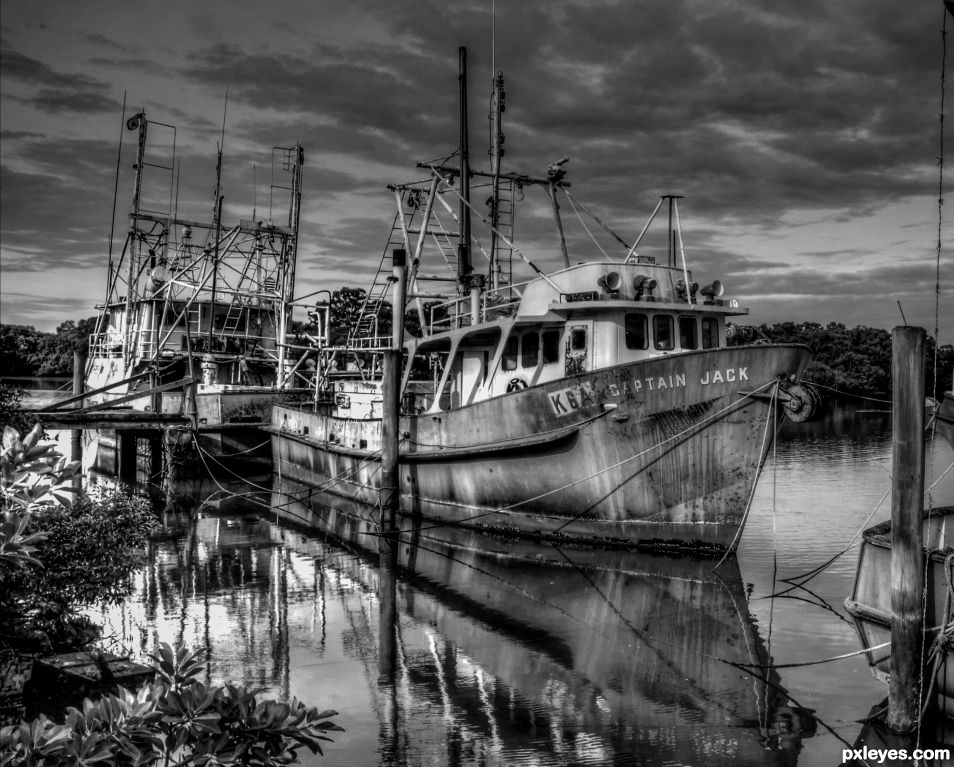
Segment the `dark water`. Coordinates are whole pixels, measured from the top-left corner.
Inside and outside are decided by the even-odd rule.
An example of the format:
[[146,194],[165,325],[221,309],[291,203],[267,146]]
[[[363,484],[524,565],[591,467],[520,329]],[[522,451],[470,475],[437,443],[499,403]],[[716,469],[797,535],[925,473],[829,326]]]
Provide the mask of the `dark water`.
[[[162,641],[209,647],[208,677],[265,687],[273,695],[337,709],[346,732],[309,764],[516,765],[634,764],[657,765],[835,765],[860,733],[860,721],[886,694],[859,656],[820,665],[774,668],[842,655],[860,649],[842,606],[854,575],[856,547],[802,589],[771,599],[787,578],[806,572],[846,547],[858,530],[889,517],[889,498],[876,509],[890,482],[889,415],[840,408],[818,423],[785,429],[760,481],[737,559],[730,559],[714,573],[712,560],[539,546],[409,527],[393,561],[382,567],[371,509],[323,506],[324,500],[295,486],[205,484],[192,488],[185,501],[198,515],[167,515],[165,535],[152,546],[148,567],[135,576],[136,594],[126,605],[97,613],[111,641],[142,657]],[[928,450],[929,473],[936,477],[952,463],[952,450],[940,442]],[[932,504],[954,503],[953,470],[930,492]]]

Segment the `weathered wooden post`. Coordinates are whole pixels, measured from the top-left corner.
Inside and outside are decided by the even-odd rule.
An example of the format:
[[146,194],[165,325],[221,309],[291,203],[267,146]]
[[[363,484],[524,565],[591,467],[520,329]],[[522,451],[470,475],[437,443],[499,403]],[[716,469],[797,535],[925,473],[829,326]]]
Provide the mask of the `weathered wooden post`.
[[119,481],[131,488],[136,484],[137,476],[138,434],[134,429],[116,429],[117,456],[117,473]]
[[383,532],[394,532],[396,525],[396,516],[400,498],[398,461],[400,398],[402,367],[403,326],[406,287],[406,253],[404,249],[395,248],[392,257],[392,338],[390,348],[383,352],[383,387],[382,448],[381,488],[382,522]]
[[400,499],[399,456],[400,398],[402,368],[403,325],[406,289],[406,253],[404,249],[394,249],[392,256],[392,337],[390,347],[383,352],[383,374],[382,389],[383,409],[381,439],[382,444],[381,480],[379,497],[381,508],[381,527],[379,539],[380,566],[379,581],[379,673],[382,680],[393,680],[396,661],[395,629],[396,619],[397,516]]
[[887,723],[894,731],[909,732],[917,726],[920,706],[920,679],[923,672],[922,645],[923,620],[922,607],[923,573],[924,413],[924,359],[925,331],[921,328],[903,326],[894,328],[892,335],[893,417],[893,467],[891,537],[891,597],[892,613],[891,638],[892,670],[890,675]]
[[[85,384],[84,380],[86,361],[86,354],[84,350],[74,350],[73,357],[73,375],[72,392],[74,397],[81,395],[85,389]],[[82,429],[71,429],[71,461],[82,461]],[[78,409],[83,407],[83,401],[79,401],[77,405]]]

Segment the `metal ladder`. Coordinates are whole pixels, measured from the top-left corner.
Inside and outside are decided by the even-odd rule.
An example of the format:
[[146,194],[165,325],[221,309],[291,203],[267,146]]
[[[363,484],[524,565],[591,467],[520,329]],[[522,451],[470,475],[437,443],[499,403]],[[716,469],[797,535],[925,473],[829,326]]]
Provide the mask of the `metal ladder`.
[[497,206],[497,229],[504,237],[497,237],[495,245],[498,271],[498,280],[501,289],[512,284],[512,259],[513,253],[512,244],[514,237],[515,212],[514,197],[514,190],[515,182],[511,179],[500,179]]
[[233,300],[229,307],[219,336],[230,335],[234,336],[240,325],[245,308],[245,306],[237,301]]
[[359,310],[357,320],[350,330],[347,343],[349,347],[357,347],[374,345],[373,339],[378,335],[377,328],[379,312],[389,291],[391,271],[389,264],[389,258],[393,248],[405,246],[403,231],[410,226],[416,214],[416,207],[407,212],[402,205],[402,210],[396,212],[387,244],[382,254],[376,274]]
[[201,333],[201,305],[193,303],[188,307],[187,314],[188,332],[193,338],[197,338]]

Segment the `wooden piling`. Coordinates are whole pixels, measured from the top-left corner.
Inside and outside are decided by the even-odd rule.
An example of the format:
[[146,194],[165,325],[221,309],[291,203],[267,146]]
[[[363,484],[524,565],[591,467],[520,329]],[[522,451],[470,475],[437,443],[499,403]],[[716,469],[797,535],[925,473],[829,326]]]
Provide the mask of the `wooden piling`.
[[382,425],[382,454],[380,496],[381,512],[381,534],[379,538],[380,567],[379,580],[379,673],[382,679],[393,681],[396,659],[396,615],[397,515],[400,501],[399,446],[400,393],[402,377],[403,320],[406,290],[406,251],[396,248],[393,252],[392,333],[391,347],[383,352],[382,391],[383,408]]
[[925,331],[921,328],[903,326],[894,328],[892,338],[893,427],[891,601],[893,615],[891,629],[892,670],[890,674],[887,725],[897,732],[909,732],[916,728],[919,720],[921,679],[923,671],[922,646],[923,619],[922,606],[923,578],[924,408],[924,361]]
[[130,487],[135,486],[137,479],[137,457],[138,433],[132,430],[122,431],[117,430],[115,434],[117,449],[117,476],[120,481]]
[[[85,382],[85,377],[86,355],[85,351],[79,350],[75,350],[73,354],[73,375],[72,392],[74,397],[84,394]],[[82,429],[71,429],[71,461],[82,461]],[[81,400],[76,407],[82,407],[83,404]]]
[[382,508],[382,532],[389,533],[395,529],[400,494],[399,485],[398,450],[399,443],[400,393],[402,374],[403,321],[406,289],[406,251],[399,248],[393,251],[393,270],[391,279],[393,283],[392,302],[392,347],[383,352],[382,403],[383,407],[382,426],[381,502]]

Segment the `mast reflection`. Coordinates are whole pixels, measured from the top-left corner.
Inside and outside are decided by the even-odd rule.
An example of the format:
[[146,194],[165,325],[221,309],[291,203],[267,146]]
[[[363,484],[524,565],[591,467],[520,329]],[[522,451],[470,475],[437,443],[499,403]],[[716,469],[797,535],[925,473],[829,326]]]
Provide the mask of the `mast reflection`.
[[[632,552],[558,548],[402,521],[396,546],[382,546],[375,510],[336,499],[330,507],[312,490],[278,479],[270,495],[244,501],[234,497],[167,520],[167,533],[152,545],[149,564],[138,577],[136,598],[97,617],[116,638],[145,655],[163,640],[210,649],[209,677],[264,688],[272,695],[320,700],[339,709],[346,732],[328,752],[351,746],[364,764],[581,764],[796,765],[802,740],[814,734],[814,719],[791,704],[774,670],[759,678],[733,664],[771,665],[749,610],[744,586],[734,558],[712,574],[713,561]],[[346,703],[327,701],[329,689]],[[374,743],[358,739],[363,730]]]
[[[386,549],[377,574],[379,599],[379,689],[387,721],[381,720],[383,762],[402,762],[410,750],[420,756],[429,749],[414,738],[419,722],[440,723],[441,732],[422,735],[420,740],[444,744],[447,765],[474,759],[539,762],[617,762],[633,758],[644,764],[795,765],[802,739],[814,734],[814,719],[790,704],[775,671],[756,678],[733,664],[771,665],[751,617],[737,562],[732,558],[714,575],[712,561],[633,552],[561,548],[429,525],[402,518],[397,549]],[[282,522],[325,531],[328,540],[353,552],[346,576],[362,581],[381,544],[374,509],[325,499],[287,480],[276,487],[271,505]]]

